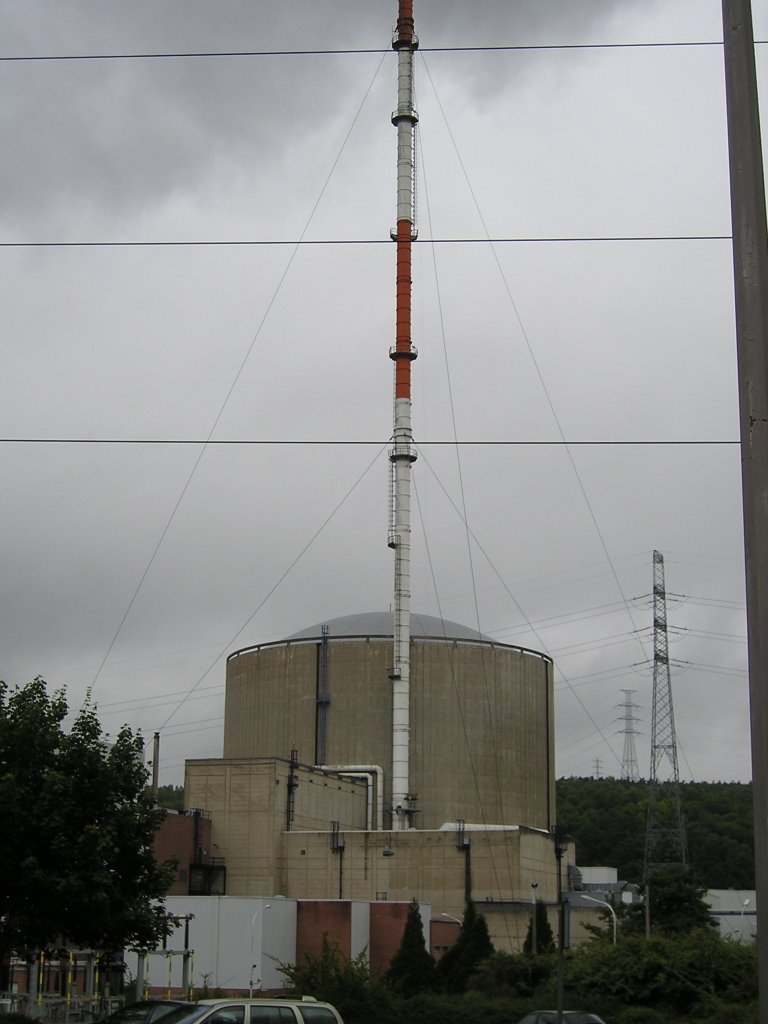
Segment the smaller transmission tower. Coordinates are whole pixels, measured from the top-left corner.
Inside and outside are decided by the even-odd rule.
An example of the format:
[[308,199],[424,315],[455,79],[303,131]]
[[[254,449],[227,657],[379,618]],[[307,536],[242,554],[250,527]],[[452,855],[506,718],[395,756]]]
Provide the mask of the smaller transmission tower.
[[625,699],[618,707],[624,713],[620,719],[625,726],[619,733],[624,735],[624,743],[621,768],[621,780],[639,781],[639,770],[636,749],[635,738],[637,734],[635,723],[640,720],[634,716],[634,712],[639,706],[632,701],[632,697],[636,691],[631,689],[622,689]]
[[644,879],[648,879],[653,870],[666,866],[688,864],[686,836],[681,805],[679,777],[668,650],[666,599],[663,556],[657,551],[653,551],[653,601],[654,649],[650,781],[644,868]]

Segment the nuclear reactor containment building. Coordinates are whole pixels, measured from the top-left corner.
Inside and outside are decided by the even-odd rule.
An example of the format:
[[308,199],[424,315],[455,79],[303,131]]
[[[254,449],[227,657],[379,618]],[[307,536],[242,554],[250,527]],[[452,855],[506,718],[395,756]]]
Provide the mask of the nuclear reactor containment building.
[[459,624],[411,614],[409,785],[405,807],[393,806],[392,613],[369,613],[334,619],[285,639],[233,652],[227,662],[223,758],[186,761],[186,806],[198,808],[211,819],[211,849],[226,868],[226,893],[232,896],[376,902],[417,900],[432,907],[437,919],[461,914],[468,898],[482,904],[493,940],[501,948],[519,949],[525,936],[532,889],[552,908],[556,904],[558,868],[551,834],[555,823],[552,664],[548,656],[499,642]]
[[[429,831],[459,820],[525,826],[547,830],[553,825],[554,790],[552,668],[550,659],[533,651],[498,643],[472,629],[430,616],[411,615],[410,790],[406,811],[411,827]],[[349,616],[301,631],[284,641],[236,651],[228,658],[223,753],[225,758],[290,757],[292,750],[301,763],[319,766],[379,766],[374,783],[380,786],[385,827],[392,827],[392,699],[392,614],[370,613]]]

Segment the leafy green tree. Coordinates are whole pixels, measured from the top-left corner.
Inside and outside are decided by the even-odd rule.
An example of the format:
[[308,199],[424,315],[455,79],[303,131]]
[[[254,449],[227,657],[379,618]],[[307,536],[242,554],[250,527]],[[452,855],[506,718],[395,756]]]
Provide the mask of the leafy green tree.
[[[704,898],[707,889],[698,883],[690,870],[682,866],[671,866],[654,871],[650,876],[646,889],[646,897],[650,899],[649,912],[651,932],[656,935],[673,936],[684,935],[699,929],[716,929],[716,923]],[[617,908],[622,933],[641,934],[645,932],[645,904],[635,904]]]
[[697,929],[708,928],[716,929],[716,923],[705,900],[706,888],[697,882],[692,872],[682,866],[672,866],[652,872],[647,885],[650,901],[650,922],[652,931],[671,936],[686,934]]
[[649,1007],[689,1019],[706,1020],[722,1008],[746,1005],[757,999],[757,965],[755,947],[722,939],[710,929],[699,929],[682,936],[653,936],[648,940],[641,936],[627,936],[615,946],[608,942],[589,942],[573,948],[568,955],[566,966],[566,1000],[592,1006],[607,1019],[617,1017],[619,1007]]
[[157,788],[157,802],[159,806],[165,809],[177,811],[182,811],[184,808],[184,786],[164,785]]
[[502,951],[494,950],[490,957],[482,961],[470,979],[470,990],[483,993],[490,998],[516,996],[531,998],[540,986],[546,983],[556,972],[556,960],[553,954],[542,955],[535,957],[525,954],[512,954]]
[[443,955],[438,964],[438,975],[444,988],[453,993],[465,991],[471,976],[477,969],[480,963],[490,957],[493,952],[493,946],[491,942],[486,921],[483,915],[479,914],[473,901],[468,901],[464,912],[460,934],[455,944]]
[[296,995],[308,994],[331,1003],[336,1006],[345,1021],[391,1021],[389,994],[373,976],[369,967],[367,950],[351,960],[340,951],[338,943],[330,941],[324,933],[320,955],[305,953],[303,961],[296,964],[280,964],[279,969],[288,983],[288,991]]
[[157,865],[153,853],[153,839],[164,812],[157,808],[148,788],[142,738],[124,726],[113,740],[104,734],[89,701],[77,714],[68,733],[62,725],[69,711],[63,690],[49,696],[45,681],[37,677],[32,683],[12,691],[0,682],[0,805],[4,819],[0,834],[0,952],[25,952],[63,943],[116,951],[128,945],[155,946],[169,931],[169,920],[160,902],[172,878],[172,865]]
[[531,919],[523,946],[523,953],[535,955],[555,952],[555,943],[553,933],[545,905],[540,899],[535,902],[536,948],[533,948],[533,918]]
[[422,921],[418,903],[414,897],[410,906],[400,946],[391,963],[385,979],[400,995],[409,996],[419,992],[433,990],[437,985],[436,962],[426,947]]

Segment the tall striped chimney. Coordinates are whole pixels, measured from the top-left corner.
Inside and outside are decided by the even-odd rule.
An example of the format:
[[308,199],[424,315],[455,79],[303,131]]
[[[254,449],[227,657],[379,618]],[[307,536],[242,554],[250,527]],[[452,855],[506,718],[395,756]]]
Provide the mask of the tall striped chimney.
[[392,830],[405,830],[411,827],[414,808],[409,786],[409,755],[410,709],[409,705],[410,645],[411,466],[415,459],[411,421],[411,364],[418,354],[411,341],[411,287],[412,243],[415,238],[415,129],[418,119],[414,106],[413,72],[414,54],[419,44],[414,29],[413,0],[399,0],[399,15],[392,45],[398,56],[398,87],[397,108],[391,116],[397,131],[397,227],[391,234],[396,246],[396,344],[389,352],[394,364],[394,413],[393,446],[390,452],[392,493],[389,545],[394,551],[394,644],[392,673],[393,697]]

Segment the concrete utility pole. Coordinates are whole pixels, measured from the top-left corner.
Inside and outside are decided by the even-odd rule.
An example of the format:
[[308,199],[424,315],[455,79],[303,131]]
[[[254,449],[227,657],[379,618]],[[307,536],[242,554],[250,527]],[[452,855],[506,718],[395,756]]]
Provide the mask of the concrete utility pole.
[[768,904],[768,232],[751,7],[750,0],[722,0],[724,54],[729,151],[739,386],[742,476],[751,721],[760,1002],[760,1024],[768,1024],[768,926],[764,915]]

